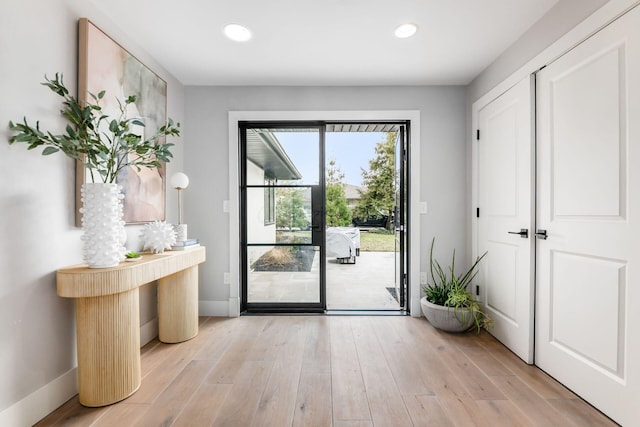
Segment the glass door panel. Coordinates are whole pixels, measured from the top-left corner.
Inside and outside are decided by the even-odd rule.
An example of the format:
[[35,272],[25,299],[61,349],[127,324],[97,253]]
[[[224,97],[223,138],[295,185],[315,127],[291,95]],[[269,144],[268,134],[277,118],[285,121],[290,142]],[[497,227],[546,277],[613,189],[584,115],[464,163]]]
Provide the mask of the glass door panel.
[[322,229],[321,205],[316,203],[321,173],[320,168],[321,136],[320,127],[292,125],[244,124],[241,129],[244,164],[242,180],[244,226],[243,230],[245,275],[243,281],[243,309],[260,311],[305,309],[312,310],[323,309],[324,303],[321,276],[322,235],[318,235],[317,231]]

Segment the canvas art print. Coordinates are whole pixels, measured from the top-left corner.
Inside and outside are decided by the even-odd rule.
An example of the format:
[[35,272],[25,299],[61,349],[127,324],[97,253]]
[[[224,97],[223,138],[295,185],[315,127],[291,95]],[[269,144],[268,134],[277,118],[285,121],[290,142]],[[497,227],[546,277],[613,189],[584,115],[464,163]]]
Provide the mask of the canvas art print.
[[[136,103],[129,106],[128,117],[140,117],[146,126],[139,128],[140,135],[144,137],[144,132],[153,133],[166,122],[166,82],[154,73],[122,47],[84,17],[79,22],[79,54],[78,97],[81,102],[91,99],[89,93],[97,94],[103,90],[107,92],[100,103],[106,115],[116,118],[119,114],[118,101],[134,94],[137,98]],[[124,219],[126,223],[139,223],[165,219],[165,168],[152,169],[128,167],[117,176],[117,183],[122,186],[124,195]],[[77,176],[78,194],[80,186],[89,179],[83,167],[79,164]],[[81,203],[77,195],[77,207]]]

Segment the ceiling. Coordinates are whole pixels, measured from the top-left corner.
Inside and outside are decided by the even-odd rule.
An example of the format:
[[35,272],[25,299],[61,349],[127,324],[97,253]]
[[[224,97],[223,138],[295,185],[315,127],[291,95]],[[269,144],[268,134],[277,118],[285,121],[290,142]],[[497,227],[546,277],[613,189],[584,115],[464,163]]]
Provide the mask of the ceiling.
[[[181,82],[186,85],[466,85],[552,7],[559,0],[185,0],[180,2],[165,0],[89,0]],[[230,41],[222,34],[222,28],[229,23],[242,24],[251,30],[253,37],[250,41],[241,43]],[[410,39],[397,39],[392,34],[397,25],[408,22],[416,23],[419,27],[417,34]]]

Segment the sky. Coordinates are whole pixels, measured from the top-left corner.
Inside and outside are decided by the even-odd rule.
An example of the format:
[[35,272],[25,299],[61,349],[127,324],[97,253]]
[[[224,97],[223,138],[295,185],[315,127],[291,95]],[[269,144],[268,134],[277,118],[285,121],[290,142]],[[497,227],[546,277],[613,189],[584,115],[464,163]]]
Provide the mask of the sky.
[[[375,156],[375,144],[386,140],[386,133],[374,132],[327,132],[325,144],[326,154],[325,159],[327,163],[332,159],[336,161],[336,166],[345,174],[344,183],[360,186],[362,182],[361,167],[368,170],[369,166],[369,160]],[[274,132],[280,143],[303,176],[303,184],[318,184],[319,137],[317,132]]]

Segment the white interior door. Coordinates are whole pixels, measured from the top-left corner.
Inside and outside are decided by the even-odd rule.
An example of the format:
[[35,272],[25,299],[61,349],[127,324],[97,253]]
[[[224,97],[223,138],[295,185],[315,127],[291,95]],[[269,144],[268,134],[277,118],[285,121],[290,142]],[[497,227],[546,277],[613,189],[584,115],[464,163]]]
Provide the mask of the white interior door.
[[640,7],[631,11],[538,73],[538,210],[537,227],[547,231],[548,238],[537,243],[536,364],[622,425],[638,425],[640,392]]
[[478,205],[479,209],[477,254],[488,253],[480,265],[478,280],[481,300],[496,325],[490,332],[527,363],[533,363],[533,304],[534,298],[533,255],[533,220],[534,174],[533,101],[533,78],[527,78],[478,111],[479,138],[478,143]]

